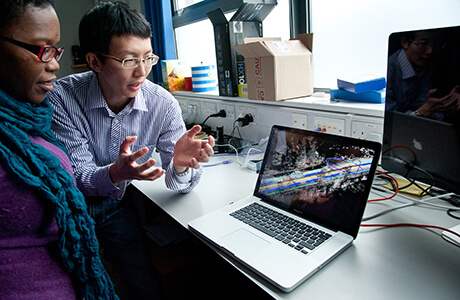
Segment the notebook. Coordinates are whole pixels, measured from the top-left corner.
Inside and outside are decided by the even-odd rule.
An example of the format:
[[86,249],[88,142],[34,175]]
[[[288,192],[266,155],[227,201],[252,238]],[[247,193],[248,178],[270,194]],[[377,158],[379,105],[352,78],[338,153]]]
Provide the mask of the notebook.
[[[460,111],[456,108],[457,102],[445,108],[444,101],[452,99],[447,96],[455,96],[460,80],[460,44],[458,40],[460,33],[460,25],[450,27],[430,28],[391,33],[388,40],[387,81],[383,139],[382,167],[389,172],[394,172],[412,180],[424,182],[429,186],[433,185],[444,190],[460,194],[460,117]],[[429,116],[412,115],[424,104],[429,102],[433,105],[431,109],[438,110]],[[410,51],[418,48],[420,44],[426,46],[427,51]],[[408,45],[409,49],[404,50],[403,44]]]
[[[357,235],[379,158],[381,147],[380,143],[336,135],[274,125],[271,130],[261,169],[252,195],[223,208],[191,221],[188,225],[192,232],[222,250],[281,290],[287,292],[291,291],[301,283],[350,246]],[[257,213],[249,212],[254,206],[265,214],[262,221],[257,220]],[[281,217],[283,224],[275,226],[273,219]]]

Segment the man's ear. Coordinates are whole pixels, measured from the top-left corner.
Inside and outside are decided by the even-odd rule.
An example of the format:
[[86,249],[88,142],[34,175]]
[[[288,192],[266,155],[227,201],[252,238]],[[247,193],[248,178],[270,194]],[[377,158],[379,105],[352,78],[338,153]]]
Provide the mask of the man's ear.
[[406,37],[402,37],[401,40],[401,44],[402,48],[406,49],[408,48],[410,44],[410,40],[407,38]]
[[86,58],[85,56],[88,65],[92,70],[96,72],[100,72],[102,65],[101,61],[95,53],[90,52],[86,54]]

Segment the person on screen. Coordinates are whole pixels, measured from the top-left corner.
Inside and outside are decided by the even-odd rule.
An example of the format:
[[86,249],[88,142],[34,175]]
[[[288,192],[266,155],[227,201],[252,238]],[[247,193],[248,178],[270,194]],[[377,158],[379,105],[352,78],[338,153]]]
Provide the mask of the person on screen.
[[432,31],[427,31],[408,32],[401,39],[401,48],[389,57],[387,76],[386,105],[386,109],[427,117],[438,120],[444,120],[447,113],[457,110],[459,106],[460,92],[460,85],[453,86],[449,91],[443,95],[439,95],[438,90],[433,84],[433,73],[436,67],[436,60],[440,52],[446,45],[444,40],[437,39]]
[[98,252],[98,244],[94,234],[94,223],[87,213],[84,197],[75,185],[70,161],[63,146],[56,139],[51,129],[52,108],[46,95],[52,88],[52,82],[57,78],[54,74],[59,68],[58,61],[63,53],[63,48],[56,46],[60,39],[60,24],[51,0],[1,0],[0,5],[0,210],[0,299],[118,299],[114,292],[113,285],[102,264]]

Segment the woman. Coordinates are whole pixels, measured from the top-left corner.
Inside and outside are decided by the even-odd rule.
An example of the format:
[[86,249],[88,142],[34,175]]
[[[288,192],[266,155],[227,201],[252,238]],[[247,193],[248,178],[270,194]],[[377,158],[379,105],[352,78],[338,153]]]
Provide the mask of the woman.
[[100,261],[97,242],[95,238],[93,222],[87,215],[84,198],[75,186],[70,163],[64,149],[56,140],[50,129],[52,109],[45,94],[52,89],[52,83],[56,78],[54,74],[59,68],[58,61],[64,49],[55,47],[60,37],[59,22],[51,0],[1,0],[0,5],[0,299],[74,299],[84,297],[88,299],[117,299],[111,282]]

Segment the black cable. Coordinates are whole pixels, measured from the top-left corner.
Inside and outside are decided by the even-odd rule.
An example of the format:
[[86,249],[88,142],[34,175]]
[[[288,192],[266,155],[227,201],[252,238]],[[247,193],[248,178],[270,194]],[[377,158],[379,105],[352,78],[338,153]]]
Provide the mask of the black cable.
[[220,111],[214,114],[212,114],[206,117],[206,118],[201,124],[202,127],[208,119],[212,117],[221,117],[225,118],[226,116],[226,111],[224,110],[220,110]]
[[454,212],[458,212],[458,210],[450,209],[449,209],[446,211],[448,215],[449,216],[455,219],[460,220],[460,216],[456,216],[452,213]]

